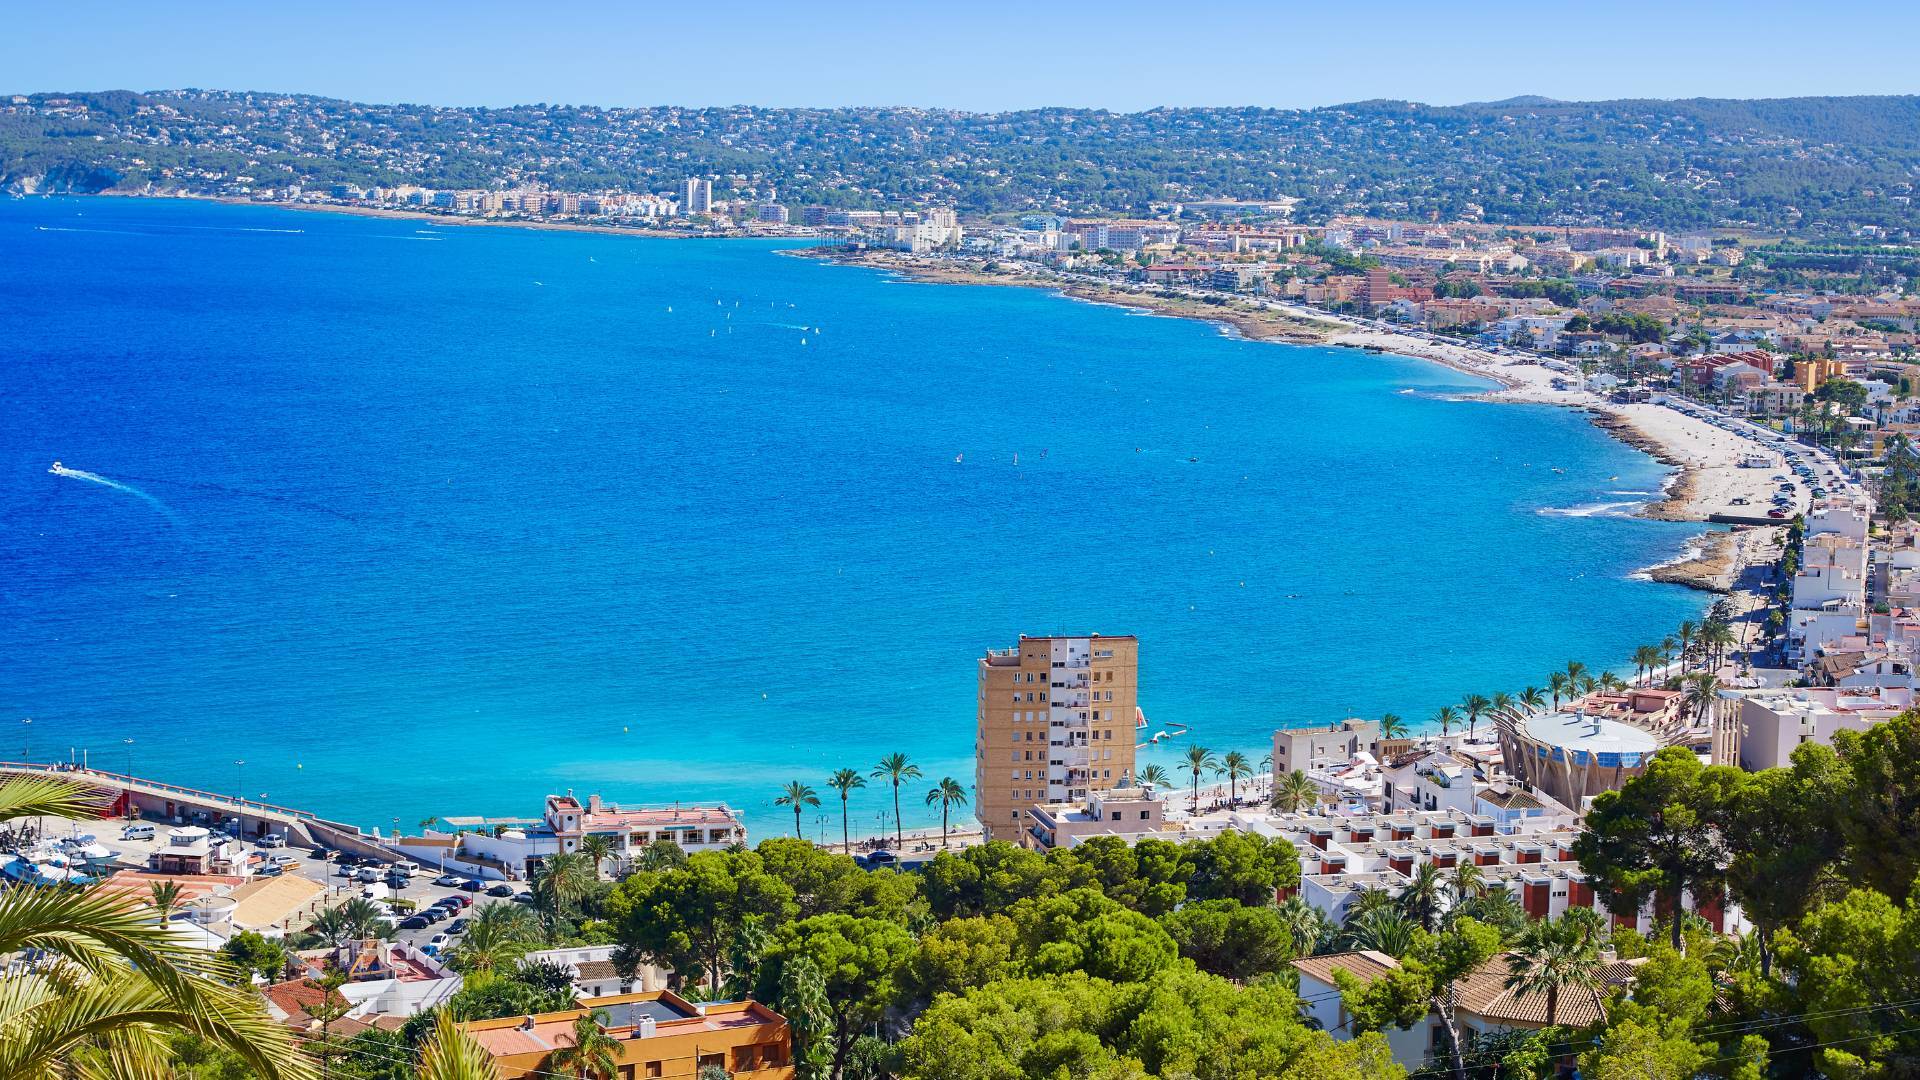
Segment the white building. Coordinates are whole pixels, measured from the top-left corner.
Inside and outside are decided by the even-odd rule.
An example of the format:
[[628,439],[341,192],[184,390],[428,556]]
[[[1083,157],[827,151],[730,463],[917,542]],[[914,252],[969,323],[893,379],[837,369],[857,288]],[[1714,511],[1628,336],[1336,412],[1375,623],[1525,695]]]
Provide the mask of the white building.
[[686,180],[683,187],[682,205],[687,214],[707,214],[712,212],[712,185],[709,179],[701,177],[693,177]]
[[1907,687],[1853,689],[1835,688],[1786,688],[1730,692],[1726,695],[1738,705],[1723,711],[1724,722],[1732,725],[1731,762],[1750,772],[1788,765],[1793,751],[1808,742],[1831,746],[1836,733],[1843,730],[1865,731],[1903,712],[1914,704],[1914,691]]

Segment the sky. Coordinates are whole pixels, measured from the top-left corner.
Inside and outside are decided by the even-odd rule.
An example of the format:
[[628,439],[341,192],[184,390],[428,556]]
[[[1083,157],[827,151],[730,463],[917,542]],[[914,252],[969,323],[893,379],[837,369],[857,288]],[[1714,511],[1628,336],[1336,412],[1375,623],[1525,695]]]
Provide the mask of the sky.
[[177,5],[66,0],[14,7],[0,21],[0,92],[198,88],[310,93],[362,101],[455,105],[907,105],[994,111],[1057,105],[1135,111],[1160,106],[1227,105],[1311,107],[1379,97],[1448,104],[1534,94],[1570,100],[1630,97],[1767,97],[1920,92],[1920,78],[1871,42],[1913,41],[1920,33],[1920,2],[1872,0],[1822,10],[1782,0],[1621,0],[1608,4],[1372,0],[1360,3],[1218,0],[1208,3],[967,0],[944,4],[855,0],[775,3],[629,2],[395,4],[340,0],[311,4],[201,2]]

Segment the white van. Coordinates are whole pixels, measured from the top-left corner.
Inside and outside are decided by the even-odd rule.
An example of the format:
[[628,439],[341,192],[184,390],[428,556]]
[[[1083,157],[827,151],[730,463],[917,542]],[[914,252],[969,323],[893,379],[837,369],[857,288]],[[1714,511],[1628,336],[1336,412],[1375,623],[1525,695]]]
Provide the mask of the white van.
[[409,861],[397,861],[391,865],[391,871],[404,874],[410,877],[416,875],[420,872],[420,867],[417,863]]
[[153,840],[156,836],[156,831],[154,826],[150,824],[130,824],[124,827],[120,839],[125,840]]

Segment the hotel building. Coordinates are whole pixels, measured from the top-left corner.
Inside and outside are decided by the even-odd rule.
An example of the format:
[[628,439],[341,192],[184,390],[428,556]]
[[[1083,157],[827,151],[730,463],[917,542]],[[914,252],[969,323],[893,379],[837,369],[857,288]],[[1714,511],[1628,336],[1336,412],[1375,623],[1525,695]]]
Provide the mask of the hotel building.
[[1015,648],[990,651],[979,660],[978,721],[976,743],[976,813],[989,839],[1019,843],[1033,822],[1034,804],[1084,801],[1090,792],[1131,785],[1135,767],[1138,641],[1134,636],[1023,637]]

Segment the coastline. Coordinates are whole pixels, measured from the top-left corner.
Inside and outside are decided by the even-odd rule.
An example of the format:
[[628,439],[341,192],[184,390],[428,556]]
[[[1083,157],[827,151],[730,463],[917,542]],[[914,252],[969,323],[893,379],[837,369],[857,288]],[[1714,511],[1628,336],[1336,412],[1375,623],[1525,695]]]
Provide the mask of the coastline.
[[658,239],[777,239],[781,237],[758,237],[750,233],[701,233],[645,227],[483,218],[418,210],[332,204],[313,204],[275,201],[265,202],[236,197],[189,194],[153,194],[104,191],[81,197],[202,201],[226,205],[261,207],[302,212],[341,214],[352,216],[428,222],[449,227],[514,228],[542,231],[578,232]]
[[[1649,403],[1616,404],[1589,390],[1557,387],[1568,375],[1526,358],[1504,357],[1479,349],[1307,314],[1304,310],[1274,302],[1226,307],[1165,291],[1133,290],[986,269],[984,261],[872,251],[853,253],[794,249],[781,253],[885,270],[913,282],[1040,288],[1078,300],[1215,323],[1251,340],[1344,347],[1421,359],[1493,383],[1494,389],[1460,396],[1464,399],[1579,409],[1607,435],[1675,470],[1657,497],[1641,506],[1634,515],[1652,520],[1708,523],[1717,515],[1742,517],[1767,504],[1773,489],[1772,470],[1740,467],[1743,455],[1773,452],[1758,442],[1715,427],[1676,410]],[[1761,544],[1743,543],[1734,532],[1715,530],[1699,534],[1671,560],[1640,570],[1647,579],[1719,594],[1729,593]],[[1748,526],[1740,531],[1772,536],[1780,526]]]

